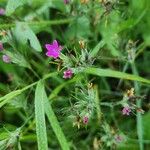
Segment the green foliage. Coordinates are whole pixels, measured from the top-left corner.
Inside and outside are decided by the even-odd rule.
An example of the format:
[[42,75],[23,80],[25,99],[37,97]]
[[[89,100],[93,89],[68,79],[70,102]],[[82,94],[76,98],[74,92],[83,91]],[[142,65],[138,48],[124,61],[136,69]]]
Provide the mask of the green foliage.
[[6,15],[10,16],[18,7],[23,5],[28,1],[26,0],[8,0],[8,2],[6,8]]
[[[106,150],[149,150],[150,144],[149,119],[150,115],[149,110],[149,100],[150,82],[149,78],[150,54],[149,48],[150,44],[150,21],[149,16],[150,0],[69,0],[66,5],[63,0],[0,0],[0,103],[0,150],[6,150],[10,149],[19,150],[37,150],[60,149],[67,150],[71,149],[76,150],[78,149],[83,150],[90,149],[97,150],[101,149]],[[63,47],[58,58],[47,57],[46,52],[46,44],[51,44],[49,52],[57,52],[58,48]],[[11,62],[7,63],[4,59],[3,55],[8,56]],[[54,39],[58,41],[58,47],[53,43]]]
[[60,144],[62,149],[65,150],[69,150],[70,148],[69,149],[69,144],[68,144],[65,136],[60,126],[55,114],[54,113],[52,108],[50,104],[49,103],[48,99],[46,95],[46,93],[44,93],[45,103],[45,112],[51,125],[54,132],[55,133]]
[[37,85],[37,87],[35,93],[35,113],[36,129],[37,139],[38,145],[38,149],[41,150],[48,150],[47,137],[46,130],[45,115],[44,106],[45,108],[45,93],[43,84],[40,80]]
[[42,50],[41,46],[35,34],[26,23],[21,22],[17,22],[16,25],[16,29],[15,27],[14,33],[16,37],[16,40],[20,43],[24,45],[27,44],[28,39],[29,41],[29,42],[32,48],[39,52],[43,51]]
[[119,72],[120,71],[115,71],[108,69],[91,68],[88,68],[84,71],[87,73],[97,75],[99,76],[110,77],[125,79],[138,81],[150,84],[150,80],[148,80],[138,76],[125,73]]
[[90,23],[87,17],[83,16],[81,17],[75,18],[73,22],[72,22],[68,28],[67,32],[65,34],[66,39],[70,39],[69,38],[71,39],[85,37],[90,35]]
[[92,51],[91,49],[90,55],[89,53],[90,57],[96,57],[96,56],[101,48],[105,45],[105,42],[104,41],[100,41],[95,47]]
[[149,120],[150,114],[148,111],[148,113],[144,115],[143,120],[143,124],[144,138],[145,140],[149,140],[150,138],[150,131],[148,130],[149,126],[149,122],[150,124]]
[[25,60],[24,56],[17,52],[13,51],[6,51],[5,54],[8,55],[13,63],[18,65],[22,67],[29,68],[30,69],[31,68],[29,63]]

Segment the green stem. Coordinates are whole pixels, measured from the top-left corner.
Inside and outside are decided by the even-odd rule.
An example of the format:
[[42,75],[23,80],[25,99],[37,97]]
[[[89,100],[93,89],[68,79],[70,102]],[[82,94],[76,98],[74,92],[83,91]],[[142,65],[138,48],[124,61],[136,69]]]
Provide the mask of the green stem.
[[21,135],[23,136],[24,135],[35,126],[35,119],[32,121],[31,121],[30,125],[26,128],[25,129],[22,133]]
[[34,141],[38,140],[37,139],[36,135],[32,134],[27,135],[23,136],[20,138],[21,143],[22,142],[25,142],[30,141],[28,142]]
[[[128,68],[129,64],[128,62],[127,62],[124,67],[122,72],[124,72],[125,73]],[[122,83],[123,79],[120,79],[118,85],[117,84],[117,89],[119,89]]]
[[[136,118],[137,120],[137,133],[139,141],[140,150],[144,150],[143,139],[143,129],[142,120],[142,116],[140,112],[137,112]],[[134,62],[132,62],[131,65],[132,71],[134,75],[138,75],[138,72]],[[134,82],[134,86],[136,93],[140,94],[140,88],[139,84],[135,81]],[[141,108],[141,100],[140,99],[136,101],[136,104],[138,108]]]
[[98,122],[99,124],[101,121],[101,113],[102,115],[100,105],[100,100],[99,95],[98,86],[97,85],[93,88],[95,88],[95,93],[96,91],[95,96],[95,101],[97,114]]
[[[137,143],[139,142],[139,140],[130,138],[127,137],[128,140],[132,142]],[[150,140],[143,140],[143,143],[148,144],[150,144]]]
[[[53,20],[43,21],[39,21],[25,22],[30,26],[44,26],[45,27],[51,25],[65,24],[69,23],[74,19],[61,19],[57,20]],[[0,24],[0,29],[9,29],[7,28],[15,27],[15,23],[9,23],[7,24]]]
[[[19,95],[23,92],[27,90],[32,87],[38,83],[38,81],[35,82],[21,89],[15,90],[17,91],[12,91],[12,92],[7,94],[4,96],[0,98],[0,108],[8,102],[15,97]],[[43,77],[42,80],[45,80],[49,78],[57,75],[59,73],[55,72],[52,72],[54,73],[50,73]]]
[[30,69],[35,76],[39,79],[40,79],[40,76],[35,72],[37,71],[34,71],[31,67]]

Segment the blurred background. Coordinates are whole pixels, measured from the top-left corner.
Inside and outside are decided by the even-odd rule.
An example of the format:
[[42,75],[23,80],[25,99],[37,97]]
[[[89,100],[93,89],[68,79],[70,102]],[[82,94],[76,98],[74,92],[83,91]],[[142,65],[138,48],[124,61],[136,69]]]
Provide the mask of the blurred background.
[[[0,51],[0,145],[0,150],[7,149],[19,149],[28,150],[30,149],[37,150],[37,141],[35,131],[34,104],[34,96],[35,88],[33,87],[17,96],[7,101],[2,101],[8,99],[3,96],[15,90],[21,89],[35,82],[50,72],[57,72],[62,62],[56,61],[46,57],[45,52],[45,43],[52,43],[56,38],[64,48],[62,53],[69,57],[82,55],[81,49],[83,44],[88,53],[92,50],[101,42],[100,50],[94,58],[94,63],[86,63],[84,59],[85,68],[91,65],[98,68],[107,68],[141,76],[149,80],[150,74],[150,0],[65,0],[0,0],[0,42],[3,46]],[[138,82],[111,78],[101,78],[93,76],[85,76],[81,79],[75,79],[75,83],[71,84],[62,78],[63,74],[61,71],[58,76],[55,76],[51,79],[46,80],[45,87],[49,97],[51,96],[53,109],[57,117],[61,127],[71,148],[75,150],[79,149],[84,150],[112,149],[127,150],[150,150],[150,131],[149,127],[150,121],[150,115],[149,111],[150,107],[150,92],[149,85]],[[129,89],[134,88],[135,94],[140,100],[136,103],[137,107],[143,108],[144,114],[140,115],[135,112],[129,116],[123,116],[121,113],[121,106],[112,107],[100,106],[100,117],[98,120],[95,108],[94,109],[88,125],[78,128],[76,123],[75,116],[72,112],[71,108],[71,104],[78,104],[79,99],[85,99],[86,95],[89,91],[88,84],[92,82],[97,89],[99,98],[102,103],[114,104],[118,101],[122,100],[125,92]],[[57,139],[49,123],[47,123],[48,144],[50,148],[56,150],[61,149]],[[50,95],[54,89],[62,84],[66,86],[61,90],[57,96]],[[11,63],[4,62],[3,55],[9,55],[11,58]],[[113,136],[120,135],[123,140],[115,142]],[[80,111],[83,109],[80,102],[75,108]]]

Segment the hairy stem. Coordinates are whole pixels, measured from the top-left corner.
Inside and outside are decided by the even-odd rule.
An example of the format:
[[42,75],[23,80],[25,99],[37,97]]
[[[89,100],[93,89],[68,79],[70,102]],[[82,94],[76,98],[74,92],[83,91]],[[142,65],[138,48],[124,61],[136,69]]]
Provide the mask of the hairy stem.
[[[70,23],[73,19],[60,19],[58,20],[51,20],[43,21],[39,21],[25,22],[26,23],[30,26],[40,26],[41,28],[41,26],[45,27],[51,25],[57,25]],[[15,23],[8,23],[6,24],[0,24],[0,29],[7,29],[13,27],[15,27]]]
[[[139,141],[140,150],[144,150],[143,141],[143,127],[142,120],[142,116],[140,112],[137,112],[137,118],[136,116],[137,122],[137,133]],[[136,75],[138,75],[138,71],[137,70],[134,62],[132,62],[131,65],[133,74]],[[134,86],[136,93],[140,94],[138,93],[140,93],[140,88],[139,84],[135,81],[134,82]],[[140,108],[141,108],[141,101],[139,98],[136,103],[137,107]]]

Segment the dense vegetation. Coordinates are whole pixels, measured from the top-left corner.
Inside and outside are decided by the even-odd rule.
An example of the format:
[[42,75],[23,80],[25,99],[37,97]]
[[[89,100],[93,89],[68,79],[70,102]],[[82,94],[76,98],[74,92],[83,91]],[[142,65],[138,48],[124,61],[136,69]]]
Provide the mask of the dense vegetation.
[[50,149],[55,150],[61,149],[66,150],[131,150],[150,150],[150,131],[149,127],[150,121],[150,103],[149,99],[150,87],[150,69],[150,20],[149,16],[150,10],[150,0],[0,0],[0,150],[46,150]]

